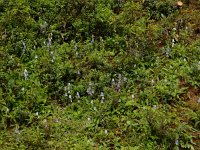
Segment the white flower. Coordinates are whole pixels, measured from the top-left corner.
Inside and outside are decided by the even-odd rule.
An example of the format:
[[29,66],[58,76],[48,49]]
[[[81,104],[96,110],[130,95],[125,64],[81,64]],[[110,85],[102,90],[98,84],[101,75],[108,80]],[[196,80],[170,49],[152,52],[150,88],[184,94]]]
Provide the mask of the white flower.
[[52,38],[48,38],[48,41],[47,46],[50,47],[52,42]]
[[77,58],[79,54],[77,50],[76,53]]
[[158,107],[155,105],[153,105],[153,108],[156,109]]
[[111,81],[112,83],[113,86],[115,83],[115,81],[113,77]]
[[78,91],[76,94],[78,98],[79,99],[80,99],[80,95]]
[[175,44],[175,40],[173,39],[172,39],[172,46],[173,48]]
[[77,50],[77,42],[74,47],[75,50]]
[[91,104],[95,103],[93,102],[95,101],[91,100]]
[[154,85],[155,81],[152,79],[151,81],[152,85]]
[[18,128],[16,128],[15,131],[16,134],[20,134],[20,132]]
[[123,78],[124,82],[127,82],[128,79],[125,77]]
[[118,74],[118,79],[121,80],[121,74]]
[[26,81],[28,78],[28,73],[27,69],[24,70],[24,75]]
[[179,145],[179,140],[175,140],[175,145]]
[[91,45],[92,44],[94,43],[94,35],[92,35]]
[[26,45],[24,41],[22,42],[23,48],[24,51],[26,49]]
[[197,102],[200,103],[200,97]]
[[78,70],[77,74],[80,75],[81,75],[80,70]]
[[102,91],[100,95],[102,97],[104,97],[104,93]]
[[108,134],[108,131],[107,130],[103,131],[106,133],[104,134]]

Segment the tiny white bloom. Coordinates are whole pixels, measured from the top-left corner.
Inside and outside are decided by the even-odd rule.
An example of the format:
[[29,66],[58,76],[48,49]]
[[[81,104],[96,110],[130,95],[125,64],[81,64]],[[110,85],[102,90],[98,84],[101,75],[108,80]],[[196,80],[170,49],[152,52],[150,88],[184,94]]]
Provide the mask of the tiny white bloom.
[[175,140],[175,145],[179,145],[179,140]]
[[105,134],[108,134],[108,132],[109,131],[105,130]]
[[200,97],[198,100],[198,103],[200,103]]
[[77,50],[76,52],[76,56],[80,55],[79,54]]
[[78,99],[80,99],[80,95],[78,91],[77,94]]
[[127,78],[125,76],[124,78],[124,82],[127,82]]
[[152,78],[151,84],[152,83],[153,86],[155,82]]
[[93,102],[95,101],[91,100],[91,104],[95,103]]
[[77,74],[80,75],[81,75],[80,70],[78,70]]
[[111,82],[112,82],[113,85],[115,82],[114,78],[113,77]]
[[24,41],[22,43],[24,51],[26,49],[26,45]]
[[24,70],[24,75],[26,81],[28,78],[28,73],[27,69]]
[[20,132],[18,128],[16,128],[15,131],[16,134],[20,134]]

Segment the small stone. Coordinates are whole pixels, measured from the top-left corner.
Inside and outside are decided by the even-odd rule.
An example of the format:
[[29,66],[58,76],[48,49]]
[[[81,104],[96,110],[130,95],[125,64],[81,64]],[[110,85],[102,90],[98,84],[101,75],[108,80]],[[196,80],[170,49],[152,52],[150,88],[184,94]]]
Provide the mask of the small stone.
[[177,8],[178,7],[182,7],[183,6],[183,2],[179,1],[177,2],[176,3]]

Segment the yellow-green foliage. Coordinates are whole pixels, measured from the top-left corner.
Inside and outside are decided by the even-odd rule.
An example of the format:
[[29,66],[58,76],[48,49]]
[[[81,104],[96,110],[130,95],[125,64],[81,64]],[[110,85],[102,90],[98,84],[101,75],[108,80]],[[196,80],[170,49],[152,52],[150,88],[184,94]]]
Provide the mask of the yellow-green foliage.
[[200,39],[200,12],[198,0],[191,1],[185,0],[182,7],[177,7],[175,0],[144,0],[60,0],[14,0],[0,0],[0,145],[1,149],[125,149],[142,149],[147,150],[170,149],[200,149],[200,119],[199,115],[200,101]]

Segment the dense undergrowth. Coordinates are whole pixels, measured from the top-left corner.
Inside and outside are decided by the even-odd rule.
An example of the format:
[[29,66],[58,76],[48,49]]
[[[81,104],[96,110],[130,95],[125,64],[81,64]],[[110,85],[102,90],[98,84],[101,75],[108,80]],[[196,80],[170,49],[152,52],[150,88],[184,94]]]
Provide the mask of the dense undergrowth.
[[73,0],[14,0],[0,0],[0,145],[1,149],[108,149],[154,150],[175,149],[200,149],[200,37],[200,0],[185,0],[182,7],[178,7],[175,0],[144,0]]

